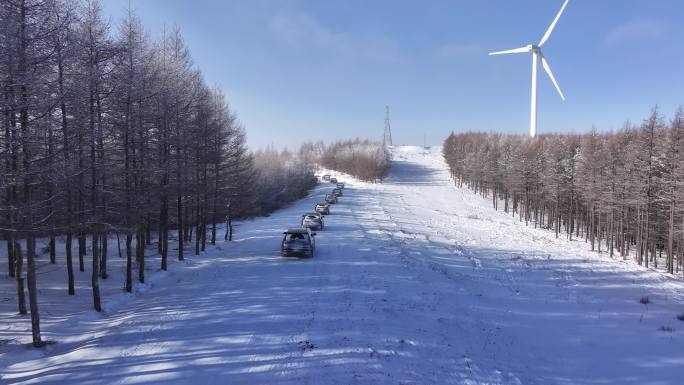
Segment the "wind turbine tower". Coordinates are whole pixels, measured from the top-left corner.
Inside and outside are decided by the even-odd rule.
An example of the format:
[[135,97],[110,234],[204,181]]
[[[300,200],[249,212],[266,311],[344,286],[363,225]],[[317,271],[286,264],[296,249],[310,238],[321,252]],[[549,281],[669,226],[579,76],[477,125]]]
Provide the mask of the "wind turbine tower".
[[386,106],[385,126],[384,130],[383,145],[384,147],[388,147],[393,145],[392,138],[390,120],[390,110],[389,106]]

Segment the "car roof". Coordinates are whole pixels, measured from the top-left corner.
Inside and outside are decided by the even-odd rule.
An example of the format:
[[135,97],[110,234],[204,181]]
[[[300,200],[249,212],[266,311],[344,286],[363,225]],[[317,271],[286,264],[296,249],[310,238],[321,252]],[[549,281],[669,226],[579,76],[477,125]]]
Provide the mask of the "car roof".
[[316,212],[309,212],[302,215],[303,216],[313,216],[318,217],[320,214]]
[[303,234],[308,234],[309,232],[309,230],[308,229],[300,228],[291,228],[286,231],[286,233]]

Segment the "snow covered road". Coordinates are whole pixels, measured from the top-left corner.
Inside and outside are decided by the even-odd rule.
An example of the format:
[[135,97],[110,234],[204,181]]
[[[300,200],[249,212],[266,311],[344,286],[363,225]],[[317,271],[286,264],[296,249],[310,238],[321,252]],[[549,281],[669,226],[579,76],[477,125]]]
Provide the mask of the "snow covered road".
[[[489,201],[452,185],[438,149],[396,148],[390,176],[384,184],[348,183],[343,197],[326,219],[326,230],[318,233],[316,258],[308,260],[284,260],[278,253],[282,230],[296,225],[300,214],[311,209],[332,186],[322,184],[307,198],[269,217],[241,223],[235,243],[220,243],[205,254],[175,265],[135,298],[116,296],[103,316],[90,312],[65,320],[46,319],[48,337],[59,342],[40,351],[18,350],[0,344],[0,383],[132,384],[136,383],[187,384],[680,384],[684,375],[683,323],[675,318],[684,311],[683,282],[629,263],[588,252],[585,243],[556,240],[552,232],[530,228],[511,216],[493,210]],[[11,308],[2,303],[0,315],[10,314]],[[638,301],[647,295],[652,303],[644,305]]]

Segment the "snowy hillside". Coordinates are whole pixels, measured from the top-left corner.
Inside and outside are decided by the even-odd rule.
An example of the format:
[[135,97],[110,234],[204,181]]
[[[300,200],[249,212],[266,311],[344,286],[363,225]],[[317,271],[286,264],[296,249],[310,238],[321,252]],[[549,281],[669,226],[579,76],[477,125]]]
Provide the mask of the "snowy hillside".
[[[268,217],[240,223],[233,243],[220,242],[203,255],[170,265],[170,272],[152,274],[151,283],[131,295],[120,294],[122,261],[114,258],[104,297],[105,311],[102,315],[89,310],[88,273],[82,273],[77,297],[65,296],[63,265],[42,265],[38,279],[45,339],[58,342],[36,351],[22,345],[30,342],[30,322],[15,314],[14,281],[4,276],[0,281],[0,383],[130,384],[135,383],[178,384],[680,384],[684,375],[683,323],[676,318],[684,309],[684,286],[680,280],[591,252],[583,241],[556,240],[552,232],[530,228],[509,215],[493,210],[489,201],[452,185],[439,148],[397,147],[389,176],[384,184],[366,184],[338,175],[348,185],[317,238],[317,256],[309,260],[285,260],[278,255],[283,229],[296,226],[300,214],[311,209],[333,187],[321,183],[310,196]],[[646,295],[651,303],[639,303]]]

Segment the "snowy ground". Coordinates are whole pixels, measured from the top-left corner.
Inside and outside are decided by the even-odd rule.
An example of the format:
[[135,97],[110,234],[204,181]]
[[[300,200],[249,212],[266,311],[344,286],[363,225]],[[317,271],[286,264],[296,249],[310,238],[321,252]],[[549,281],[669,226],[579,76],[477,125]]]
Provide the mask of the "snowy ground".
[[[121,294],[123,263],[112,257],[112,277],[104,284],[106,311],[101,315],[89,310],[88,273],[78,273],[80,285],[77,297],[65,296],[63,265],[41,265],[40,282],[44,337],[58,342],[38,351],[23,346],[30,341],[29,320],[15,315],[14,283],[9,278],[0,278],[0,383],[132,384],[136,383],[185,384],[681,384],[684,377],[683,323],[675,318],[684,311],[683,282],[651,270],[587,251],[586,243],[555,240],[553,232],[526,227],[516,219],[492,209],[489,201],[452,185],[438,149],[427,151],[413,147],[396,148],[389,180],[382,184],[348,183],[344,196],[326,219],[326,229],[318,234],[316,258],[308,260],[283,260],[278,253],[282,229],[296,225],[300,214],[311,209],[332,186],[320,185],[311,196],[267,218],[241,223],[235,243],[220,243],[201,256],[171,264],[169,272],[150,274],[151,284],[138,287],[136,294]],[[638,301],[647,295],[652,303],[644,305]]]

